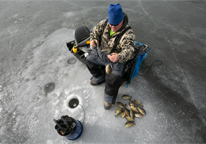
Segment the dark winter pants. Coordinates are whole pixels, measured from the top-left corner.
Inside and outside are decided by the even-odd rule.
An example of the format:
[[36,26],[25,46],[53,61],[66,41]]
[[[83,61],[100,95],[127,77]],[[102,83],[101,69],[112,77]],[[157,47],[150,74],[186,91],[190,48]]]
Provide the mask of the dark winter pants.
[[[123,78],[122,75],[124,67],[124,63],[115,62],[115,63],[110,61],[107,57],[108,54],[107,54],[103,52],[98,48],[93,50],[92,50],[88,56],[87,57],[86,63],[88,68],[90,72],[93,76],[91,79],[93,81],[98,83],[104,81],[105,79],[105,87],[104,100],[109,103],[113,103],[114,105],[118,92],[118,91],[123,82]],[[112,68],[112,73],[109,75],[105,73],[105,66],[108,64],[110,64]]]

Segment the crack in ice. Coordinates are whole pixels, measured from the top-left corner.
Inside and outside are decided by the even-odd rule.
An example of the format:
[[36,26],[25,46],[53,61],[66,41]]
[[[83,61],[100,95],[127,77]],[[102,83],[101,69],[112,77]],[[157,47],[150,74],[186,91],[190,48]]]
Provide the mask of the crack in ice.
[[144,13],[152,20],[154,24],[154,25],[158,28],[153,31],[151,31],[151,33],[159,29],[160,29],[161,32],[167,41],[169,43],[173,53],[175,60],[176,61],[178,66],[179,66],[180,70],[182,73],[184,77],[187,89],[193,102],[194,102],[194,105],[197,106],[193,97],[193,93],[192,95],[193,92],[192,92],[188,81],[182,68],[181,65],[180,65],[175,53],[174,48],[172,45],[172,44],[168,38],[161,30],[162,27],[159,27],[154,20],[148,13],[144,8],[142,4],[141,5],[141,0],[139,0],[140,5]]

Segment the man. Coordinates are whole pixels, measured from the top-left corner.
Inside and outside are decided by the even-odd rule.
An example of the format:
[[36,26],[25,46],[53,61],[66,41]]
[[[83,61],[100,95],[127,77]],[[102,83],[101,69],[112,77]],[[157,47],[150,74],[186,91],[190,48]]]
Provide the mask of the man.
[[[108,19],[100,21],[93,29],[92,33],[90,35],[90,46],[96,47],[98,48],[93,49],[88,57],[86,62],[88,68],[90,72],[93,76],[90,83],[91,85],[95,86],[105,82],[104,103],[104,108],[107,110],[111,108],[112,104],[114,104],[118,93],[119,88],[123,82],[123,74],[124,66],[125,62],[132,58],[134,53],[134,46],[135,36],[133,31],[130,27],[128,23],[128,19],[127,14],[123,13],[120,3],[116,4],[110,4],[108,12]],[[105,74],[105,70],[101,68],[104,66],[107,66],[109,63],[112,69],[112,74]],[[122,35],[120,40],[116,40],[121,36]]]

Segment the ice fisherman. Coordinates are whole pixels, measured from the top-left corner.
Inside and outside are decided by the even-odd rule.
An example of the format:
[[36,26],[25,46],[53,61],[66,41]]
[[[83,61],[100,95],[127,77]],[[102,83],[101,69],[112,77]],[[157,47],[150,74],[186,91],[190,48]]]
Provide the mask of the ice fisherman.
[[[121,6],[118,2],[118,4],[110,4],[108,11],[108,19],[103,20],[98,23],[93,29],[92,33],[90,35],[90,46],[97,47],[92,50],[90,54],[87,58],[86,62],[88,69],[92,75],[90,83],[91,85],[95,86],[105,82],[104,101],[104,108],[107,110],[111,108],[112,104],[115,104],[115,101],[118,94],[118,91],[123,82],[123,74],[124,66],[125,62],[133,58],[134,52],[135,36],[133,31],[128,23],[128,19],[127,15],[123,11]],[[108,75],[104,71],[103,67],[110,64],[112,69],[112,73]]]

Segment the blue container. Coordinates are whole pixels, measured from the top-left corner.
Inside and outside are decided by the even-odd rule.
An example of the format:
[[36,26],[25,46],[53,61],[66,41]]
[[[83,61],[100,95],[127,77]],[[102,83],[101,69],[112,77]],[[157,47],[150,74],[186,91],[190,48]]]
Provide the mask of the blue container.
[[58,120],[54,120],[56,124],[55,128],[59,134],[59,135],[63,136],[69,140],[74,140],[78,139],[81,135],[83,131],[83,126],[81,122],[77,120],[73,119],[73,118],[66,115],[67,116],[62,116],[61,119]]
[[76,126],[75,131],[71,134],[66,135],[62,135],[58,130],[58,132],[60,135],[65,137],[69,140],[74,140],[78,139],[81,135],[83,131],[83,126],[80,121],[76,120],[74,120],[76,124]]
[[76,120],[75,119],[76,123],[76,128],[73,134],[67,135],[64,136],[69,140],[74,140],[78,139],[81,135],[83,131],[83,126],[80,121]]

